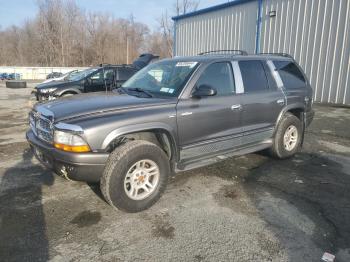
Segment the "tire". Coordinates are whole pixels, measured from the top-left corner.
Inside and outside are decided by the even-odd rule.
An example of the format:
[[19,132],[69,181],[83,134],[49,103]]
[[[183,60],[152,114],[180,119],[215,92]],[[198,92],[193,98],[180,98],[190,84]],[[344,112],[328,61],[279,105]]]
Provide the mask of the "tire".
[[[100,182],[101,192],[108,203],[115,208],[132,213],[144,210],[152,206],[161,196],[167,185],[168,177],[170,173],[170,165],[168,157],[162,149],[154,144],[147,141],[137,140],[127,142],[127,143],[115,149],[109,157]],[[135,166],[135,163],[139,163],[141,160],[147,163],[151,162],[154,166],[158,167],[158,180],[153,175],[153,184],[156,184],[153,189],[151,188],[149,195],[142,199],[132,199],[130,195],[126,192],[132,192],[131,182],[129,185],[127,181],[135,181],[136,175],[134,175],[132,179],[128,180],[127,176],[130,176],[131,172]],[[136,192],[140,192],[140,197],[143,194],[149,194],[142,188]],[[143,168],[134,170],[137,174],[137,170],[148,170]],[[143,177],[141,183],[143,183]]]
[[[302,138],[302,134],[303,130],[301,121],[293,114],[287,112],[283,117],[278,125],[276,130],[272,148],[271,148],[270,152],[272,156],[279,159],[283,159],[288,158],[293,156],[300,150]],[[285,142],[285,135],[288,131],[291,134],[292,130],[293,131],[297,132],[297,136],[294,135],[295,144],[289,140],[287,135],[287,142]],[[293,137],[293,135],[288,135],[289,137]]]
[[26,81],[14,80],[9,80],[11,81],[6,81],[6,87],[9,88],[25,88],[27,87],[27,83]]

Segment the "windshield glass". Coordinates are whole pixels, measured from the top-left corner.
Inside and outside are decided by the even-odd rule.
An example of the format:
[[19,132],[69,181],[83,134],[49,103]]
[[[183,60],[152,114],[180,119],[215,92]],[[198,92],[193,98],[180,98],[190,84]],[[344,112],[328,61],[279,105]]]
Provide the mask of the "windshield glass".
[[152,93],[154,95],[173,97],[178,96],[189,78],[191,74],[197,66],[197,62],[190,62],[168,61],[165,61],[156,63],[150,65],[141,70],[132,77],[126,82],[121,86],[126,89],[131,91],[136,88]]
[[82,79],[88,75],[89,75],[99,69],[97,68],[91,68],[75,73],[72,74],[68,77],[68,81],[78,81]]

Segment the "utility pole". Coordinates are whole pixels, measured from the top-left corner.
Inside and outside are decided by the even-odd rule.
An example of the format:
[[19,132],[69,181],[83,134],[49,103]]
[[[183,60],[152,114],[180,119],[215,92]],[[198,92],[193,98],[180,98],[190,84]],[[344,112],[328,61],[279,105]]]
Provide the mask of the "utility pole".
[[126,49],[127,49],[126,53],[127,57],[126,56],[127,64],[129,64],[129,39],[127,35],[126,39],[126,43],[127,47]]

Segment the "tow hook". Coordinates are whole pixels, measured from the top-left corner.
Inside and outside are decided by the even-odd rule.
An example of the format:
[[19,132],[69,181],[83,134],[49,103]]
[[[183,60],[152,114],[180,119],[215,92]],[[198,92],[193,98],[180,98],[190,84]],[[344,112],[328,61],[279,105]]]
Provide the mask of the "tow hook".
[[71,181],[73,181],[68,177],[68,173],[65,166],[62,166],[61,171],[60,169],[61,176],[65,178],[66,180]]

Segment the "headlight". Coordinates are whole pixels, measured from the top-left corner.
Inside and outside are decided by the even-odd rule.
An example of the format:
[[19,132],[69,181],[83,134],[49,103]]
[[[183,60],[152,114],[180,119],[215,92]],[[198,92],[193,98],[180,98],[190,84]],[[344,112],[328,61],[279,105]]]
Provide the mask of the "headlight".
[[48,88],[46,89],[41,89],[40,92],[43,93],[50,93],[54,92],[57,88]]
[[84,140],[83,138],[76,134],[69,132],[62,131],[58,130],[54,130],[54,144],[55,148],[70,152],[90,152],[91,150],[89,146]]

